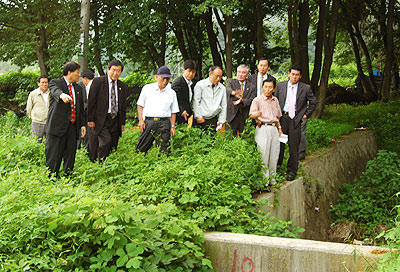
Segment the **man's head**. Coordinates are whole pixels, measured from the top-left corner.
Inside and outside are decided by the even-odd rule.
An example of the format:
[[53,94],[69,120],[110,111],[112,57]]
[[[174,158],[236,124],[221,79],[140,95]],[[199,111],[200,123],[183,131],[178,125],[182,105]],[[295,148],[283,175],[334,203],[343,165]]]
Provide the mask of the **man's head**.
[[288,76],[289,74],[289,80],[293,86],[294,85],[297,84],[300,80],[302,76],[302,70],[301,66],[295,64],[291,66],[290,65]]
[[196,63],[192,60],[189,59],[184,61],[183,72],[184,77],[189,81],[193,79],[196,73]]
[[245,81],[248,76],[249,71],[249,67],[247,65],[243,64],[242,64],[237,67],[237,79],[241,82]]
[[80,77],[80,66],[78,63],[71,61],[66,63],[65,63],[63,67],[63,74],[64,76],[70,84],[71,83],[78,82]]
[[49,81],[48,76],[44,75],[43,75],[39,77],[38,76],[37,82],[38,86],[43,93],[46,93],[48,88],[48,85]]
[[264,96],[269,97],[273,96],[272,95],[275,90],[275,80],[269,78],[263,81],[262,89]]
[[124,68],[124,67],[121,61],[115,59],[111,61],[110,62],[107,68],[107,72],[110,79],[114,81],[119,79],[120,76]]
[[222,68],[219,66],[211,66],[209,70],[209,78],[212,84],[216,85],[220,82],[222,78],[223,72]]
[[92,79],[93,79],[95,75],[94,76],[94,71],[92,69],[88,68],[84,70],[81,74],[82,82],[83,82],[86,87]]
[[170,71],[168,67],[164,65],[157,69],[157,70],[155,73],[155,78],[158,84],[159,89],[162,90],[167,86],[172,76]]
[[260,73],[263,77],[266,74],[270,67],[269,64],[269,60],[266,58],[262,57],[260,58],[259,58],[257,66],[259,74]]

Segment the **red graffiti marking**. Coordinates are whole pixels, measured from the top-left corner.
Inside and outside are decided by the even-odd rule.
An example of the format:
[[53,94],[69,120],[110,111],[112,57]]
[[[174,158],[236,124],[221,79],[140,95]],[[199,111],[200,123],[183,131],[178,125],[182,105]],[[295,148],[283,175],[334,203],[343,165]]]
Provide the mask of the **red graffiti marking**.
[[[253,261],[248,257],[246,257],[242,260],[241,265],[241,272],[245,272],[244,269],[244,265],[246,262],[250,262],[251,263],[251,267],[249,271],[247,272],[253,272],[255,268],[255,265]],[[232,272],[236,272],[237,253],[237,250],[234,250],[233,262],[232,271]]]

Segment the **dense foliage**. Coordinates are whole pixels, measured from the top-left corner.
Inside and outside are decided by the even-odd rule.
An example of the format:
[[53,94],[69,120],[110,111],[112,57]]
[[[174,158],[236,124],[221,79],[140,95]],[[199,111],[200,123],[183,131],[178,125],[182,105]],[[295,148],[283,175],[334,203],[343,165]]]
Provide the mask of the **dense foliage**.
[[400,130],[398,129],[400,126],[400,114],[399,110],[400,106],[400,99],[386,102],[375,102],[367,105],[353,106],[344,104],[327,106],[322,117],[323,120],[329,122],[339,124],[346,123],[355,127],[362,127],[372,129],[373,131],[379,148],[395,152],[400,153]]
[[366,169],[363,173],[360,178],[356,179],[353,184],[343,184],[340,196],[340,203],[332,207],[331,211],[336,220],[335,223],[342,221],[349,221],[356,222],[356,229],[357,237],[354,239],[359,239],[368,236],[374,236],[378,234],[376,230],[378,225],[394,226],[394,219],[397,214],[395,207],[398,202],[396,195],[400,190],[399,176],[400,170],[400,157],[397,153],[379,150],[377,157],[367,163]]
[[35,271],[183,271],[212,271],[210,261],[204,256],[202,232],[215,230],[289,237],[297,237],[301,229],[283,221],[271,217],[260,210],[259,205],[252,198],[251,191],[263,188],[266,182],[262,177],[261,160],[253,142],[248,139],[235,138],[228,134],[224,136],[204,133],[196,129],[186,132],[184,127],[178,127],[177,134],[172,140],[169,156],[159,154],[156,148],[151,149],[147,155],[135,153],[135,148],[138,136],[138,130],[128,129],[121,139],[118,151],[111,154],[103,164],[92,164],[82,150],[78,151],[73,176],[49,179],[45,165],[44,146],[29,137],[29,120],[20,120],[10,113],[0,118],[0,226],[0,266],[2,271],[30,270]]

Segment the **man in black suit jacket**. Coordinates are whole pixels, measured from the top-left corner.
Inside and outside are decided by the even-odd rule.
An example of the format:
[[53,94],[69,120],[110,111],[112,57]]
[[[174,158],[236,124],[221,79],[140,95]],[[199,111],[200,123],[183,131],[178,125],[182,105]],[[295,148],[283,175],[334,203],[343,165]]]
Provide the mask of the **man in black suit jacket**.
[[58,174],[62,159],[64,159],[63,170],[66,175],[73,170],[77,145],[77,138],[85,136],[86,132],[85,121],[85,116],[82,93],[81,87],[77,84],[80,76],[80,67],[78,63],[74,62],[67,62],[63,67],[63,77],[52,80],[49,85],[49,111],[46,123],[46,141],[45,145],[46,161],[46,165],[52,173]]
[[[81,77],[82,81],[78,82],[78,84],[82,89],[82,93],[85,113],[87,112],[88,92],[90,88],[93,79],[94,79],[95,75],[93,70],[89,68],[88,68],[83,71],[82,70]],[[78,150],[81,146],[81,144],[82,144],[84,148],[88,148],[88,134],[92,132],[89,130],[87,125],[87,121],[85,121],[86,129],[86,134],[84,138],[83,139],[79,138],[77,146]]]
[[268,79],[272,79],[275,83],[276,81],[275,77],[272,76],[266,73],[270,68],[269,64],[269,60],[267,58],[261,57],[258,61],[257,67],[258,71],[259,72],[250,76],[249,75],[248,81],[255,85],[257,89],[257,93],[256,95],[257,97],[263,94],[262,88],[262,84],[264,80]]
[[238,135],[244,131],[245,122],[249,115],[250,106],[253,100],[256,96],[256,86],[251,83],[247,79],[249,67],[243,64],[237,67],[237,79],[228,78],[226,87],[227,99],[227,122],[229,123],[234,135]]
[[194,114],[190,105],[193,97],[192,80],[195,76],[196,72],[196,63],[192,60],[185,60],[183,70],[183,75],[174,80],[171,87],[176,93],[177,98],[179,107],[179,112],[176,117],[177,124],[187,123],[187,118]]
[[127,99],[127,85],[119,80],[118,80],[123,70],[123,64],[118,60],[112,60],[109,64],[107,70],[107,75],[102,76],[94,79],[90,88],[88,100],[88,126],[95,132],[94,137],[89,133],[89,158],[93,161],[98,158],[102,160],[106,158],[112,150],[117,148],[119,138],[125,129]]
[[[289,81],[284,81],[277,84],[275,95],[278,99],[282,112],[282,116],[279,123],[281,124],[283,133],[288,135],[289,153],[289,158],[287,168],[288,180],[293,180],[296,176],[298,168],[298,152],[301,134],[301,124],[302,120],[310,117],[316,106],[317,102],[310,85],[300,82],[302,71],[301,67],[297,65],[292,65],[289,70]],[[283,160],[285,145],[281,143],[280,156],[279,155],[278,165],[282,164]],[[307,108],[307,101],[309,102],[309,106]]]

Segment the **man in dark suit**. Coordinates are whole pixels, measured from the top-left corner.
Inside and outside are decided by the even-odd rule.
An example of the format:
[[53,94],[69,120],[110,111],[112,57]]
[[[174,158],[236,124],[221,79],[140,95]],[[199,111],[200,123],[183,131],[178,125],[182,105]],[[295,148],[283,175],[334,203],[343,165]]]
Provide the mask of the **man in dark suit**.
[[228,78],[226,87],[227,99],[227,122],[229,123],[234,135],[238,135],[243,132],[245,124],[246,119],[248,118],[250,106],[253,100],[256,96],[256,86],[249,82],[247,79],[249,67],[243,64],[237,67],[237,79]]
[[112,150],[117,148],[119,138],[125,129],[127,99],[127,85],[119,80],[118,80],[123,70],[123,64],[118,60],[112,60],[109,64],[107,70],[107,75],[102,76],[94,79],[89,92],[87,118],[89,128],[93,130],[95,134],[89,136],[89,158],[93,161],[99,158],[101,161],[107,157]]
[[[87,111],[88,94],[91,86],[91,85],[93,78],[94,80],[95,75],[93,70],[89,68],[83,70],[81,74],[82,81],[78,82],[78,85],[82,88],[84,108],[85,114]],[[92,132],[93,133],[92,131],[88,129],[87,122],[88,121],[85,122],[86,126],[86,134],[84,138],[82,139],[78,139],[78,144],[77,148],[79,149],[81,146],[81,143],[85,149],[88,147],[88,134]]]
[[266,58],[262,57],[258,59],[257,70],[258,68],[258,73],[249,76],[248,81],[256,86],[257,90],[257,94],[256,95],[257,97],[263,94],[262,88],[262,84],[264,80],[268,79],[272,79],[275,83],[276,81],[275,77],[274,77],[267,73],[270,67],[269,64],[269,60]]
[[[289,153],[289,158],[287,168],[288,180],[294,180],[296,176],[298,168],[298,153],[301,134],[301,121],[309,117],[315,109],[317,102],[310,85],[300,82],[302,71],[301,67],[297,65],[292,65],[289,70],[289,81],[284,81],[277,84],[275,95],[278,99],[282,112],[282,116],[279,123],[281,124],[283,133],[288,135]],[[280,156],[279,155],[278,165],[282,164],[284,155],[285,144],[281,143]],[[307,108],[307,101],[309,102],[309,106]]]
[[49,111],[46,123],[46,141],[45,145],[46,161],[46,165],[52,173],[58,174],[62,159],[64,159],[63,169],[66,176],[73,170],[77,145],[77,138],[85,136],[86,132],[85,121],[85,116],[82,93],[81,87],[77,84],[80,76],[80,67],[78,63],[74,62],[67,62],[63,67],[63,77],[52,80],[49,85]]
[[196,73],[196,63],[192,60],[184,60],[183,75],[179,77],[174,80],[171,87],[176,93],[177,98],[179,106],[179,112],[176,117],[177,124],[187,123],[187,119],[193,114],[193,112],[190,105],[193,97],[192,80]]

